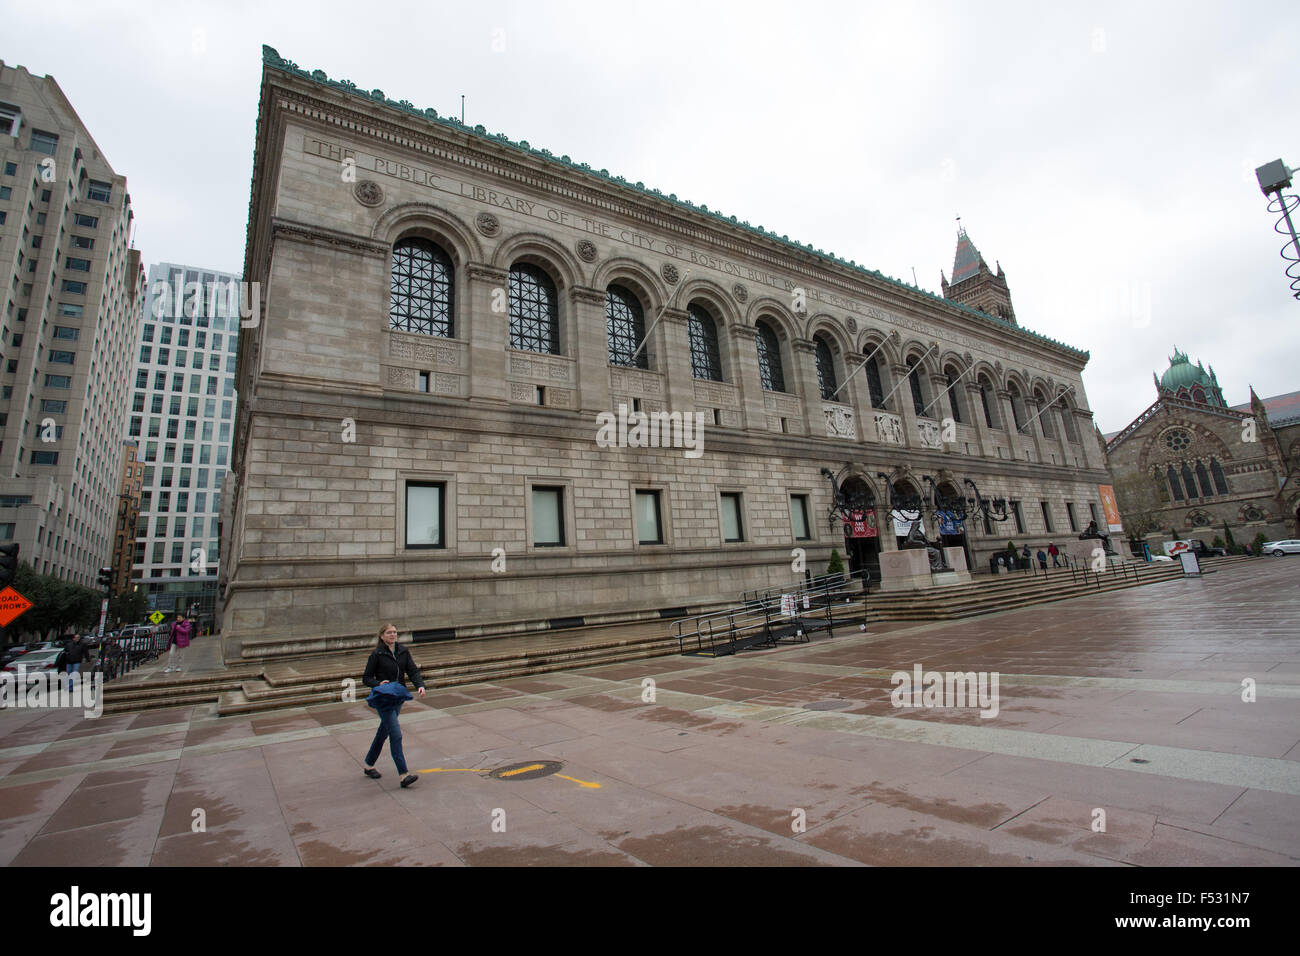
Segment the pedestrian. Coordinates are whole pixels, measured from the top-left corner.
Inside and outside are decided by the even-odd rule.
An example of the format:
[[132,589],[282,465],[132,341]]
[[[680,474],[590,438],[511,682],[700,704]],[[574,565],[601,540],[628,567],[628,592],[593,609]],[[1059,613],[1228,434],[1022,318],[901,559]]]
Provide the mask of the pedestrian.
[[1037,553],[1037,556],[1041,569],[1045,571],[1047,570],[1047,554],[1044,550],[1040,548]]
[[[183,615],[179,615],[170,627],[168,654],[168,666],[164,669],[164,673],[173,672],[181,672],[184,664],[185,649],[189,646],[192,629],[191,622]],[[176,662],[173,666],[174,655]],[[179,654],[175,653],[179,648]]]
[[1049,543],[1048,552],[1052,559],[1053,563],[1053,567],[1060,567],[1059,554],[1059,550],[1054,543]]
[[388,740],[391,754],[401,779],[400,786],[406,788],[418,780],[417,775],[408,772],[402,748],[402,734],[398,719],[402,704],[412,697],[405,687],[405,678],[409,677],[421,697],[425,696],[425,683],[407,648],[397,643],[398,631],[394,624],[389,623],[381,629],[377,646],[369,657],[362,680],[373,691],[367,701],[379,714],[380,724],[364,762],[364,775],[376,779],[382,777],[375,764],[382,751],[385,740]]
[[63,662],[65,670],[68,675],[69,692],[75,689],[76,675],[80,673],[86,652],[86,645],[81,639],[80,635],[75,633],[65,637]]
[[1032,568],[1032,561],[1030,549],[1027,543],[1025,544],[1022,551],[1021,556],[1022,563],[1025,568]]

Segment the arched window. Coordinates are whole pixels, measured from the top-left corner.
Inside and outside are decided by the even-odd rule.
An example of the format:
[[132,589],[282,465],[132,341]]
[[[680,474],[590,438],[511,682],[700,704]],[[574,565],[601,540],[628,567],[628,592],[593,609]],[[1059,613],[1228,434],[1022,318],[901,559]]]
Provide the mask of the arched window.
[[994,403],[990,401],[990,397],[993,393],[992,385],[985,376],[980,375],[977,380],[984,416],[986,420],[986,425],[990,428],[1001,428],[1000,422],[993,411]]
[[822,399],[826,401],[832,401],[836,399],[837,385],[832,352],[824,338],[818,335],[815,339],[815,354],[820,392]]
[[1192,387],[1191,396],[1194,401],[1204,404],[1206,399],[1204,389],[1199,384]]
[[1018,432],[1027,433],[1024,428],[1025,416],[1022,398],[1018,388],[1014,383],[1009,383],[1008,388],[1015,427]]
[[962,423],[964,419],[959,393],[963,389],[961,385],[957,384],[959,377],[951,366],[944,369],[945,384],[953,420],[958,423]]
[[406,332],[444,337],[454,337],[453,310],[453,267],[451,259],[440,247],[423,238],[400,239],[393,247],[390,292],[390,329]]
[[1060,413],[1063,427],[1067,440],[1073,443],[1079,443],[1078,431],[1075,425],[1073,411],[1063,397],[1057,401],[1057,407]]
[[1210,484],[1209,475],[1203,462],[1199,461],[1196,464],[1196,474],[1201,490],[1202,497],[1207,497],[1212,496],[1214,492]]
[[908,359],[908,377],[915,413],[918,417],[924,417],[927,411],[922,389],[918,360],[914,357]]
[[1230,493],[1224,472],[1217,459],[1211,459],[1211,472],[1218,495],[1226,495]]
[[509,272],[510,326],[510,344],[513,349],[552,354],[559,354],[557,293],[554,284],[546,273],[535,266],[521,264],[512,267]]
[[1055,438],[1055,430],[1052,420],[1052,414],[1045,397],[1041,391],[1036,389],[1034,393],[1034,401],[1037,407],[1038,421],[1042,423],[1042,430],[1045,437]]
[[1187,464],[1183,464],[1181,470],[1181,474],[1184,486],[1187,491],[1188,498],[1199,497],[1191,469]]
[[647,349],[640,347],[645,335],[644,317],[640,303],[636,296],[624,287],[612,285],[607,289],[606,312],[609,358],[610,365],[624,367],[633,366],[644,369],[648,367]]
[[1169,465],[1167,473],[1167,477],[1174,501],[1180,501],[1184,500],[1184,495],[1177,473],[1172,465]]
[[698,379],[722,381],[723,379],[716,325],[713,319],[703,308],[693,304],[688,307],[688,330],[693,376]]
[[884,390],[877,357],[873,356],[866,362],[865,371],[868,385],[869,395],[872,407],[878,409],[885,408]]
[[759,368],[763,389],[770,391],[785,392],[785,388],[779,342],[775,334],[767,324],[761,320],[756,323],[756,339]]

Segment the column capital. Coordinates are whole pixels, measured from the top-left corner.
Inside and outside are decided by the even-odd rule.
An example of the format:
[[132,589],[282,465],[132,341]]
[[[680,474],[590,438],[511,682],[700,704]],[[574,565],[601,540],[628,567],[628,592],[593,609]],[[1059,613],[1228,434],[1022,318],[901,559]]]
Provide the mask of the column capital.
[[465,268],[468,278],[475,281],[492,282],[504,285],[508,279],[508,272],[485,263],[469,262]]
[[608,296],[605,291],[589,287],[579,286],[574,286],[570,294],[572,299],[576,302],[583,302],[589,304],[604,305]]

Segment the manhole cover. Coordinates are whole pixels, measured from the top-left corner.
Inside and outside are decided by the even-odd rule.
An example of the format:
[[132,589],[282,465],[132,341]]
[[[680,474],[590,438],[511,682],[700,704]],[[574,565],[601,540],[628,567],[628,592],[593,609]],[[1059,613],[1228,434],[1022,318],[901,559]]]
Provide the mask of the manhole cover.
[[489,776],[501,780],[530,780],[554,774],[563,768],[563,763],[558,761],[527,761],[498,768],[491,771]]
[[832,700],[818,701],[804,705],[804,709],[819,711],[828,711],[844,709],[853,706],[855,702],[851,700],[836,699]]

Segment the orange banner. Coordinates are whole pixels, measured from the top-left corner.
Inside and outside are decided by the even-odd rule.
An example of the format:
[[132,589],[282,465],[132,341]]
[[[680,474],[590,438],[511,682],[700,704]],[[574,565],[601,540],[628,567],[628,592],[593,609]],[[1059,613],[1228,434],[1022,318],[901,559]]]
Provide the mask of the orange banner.
[[1112,485],[1099,485],[1098,489],[1101,496],[1105,521],[1109,532],[1119,532],[1123,530],[1122,522]]

